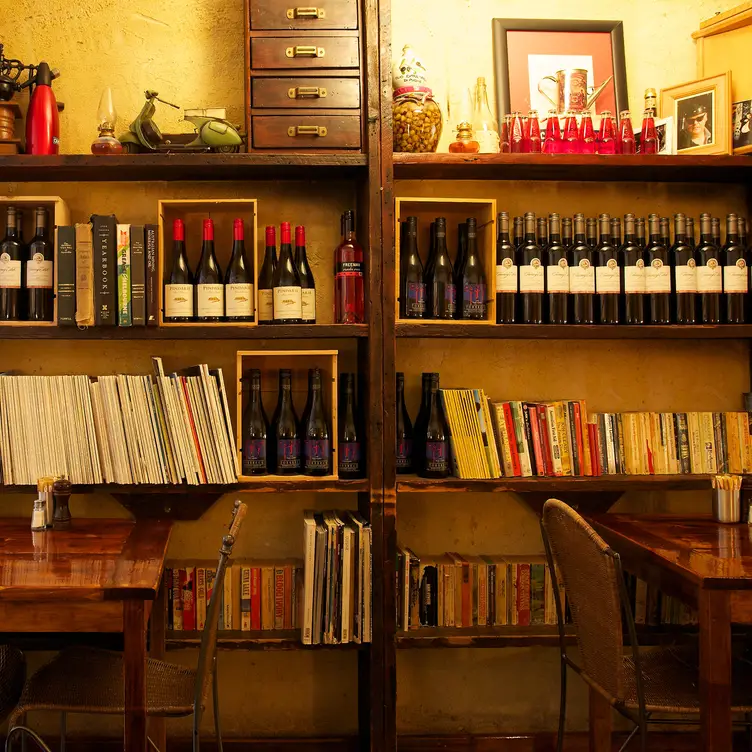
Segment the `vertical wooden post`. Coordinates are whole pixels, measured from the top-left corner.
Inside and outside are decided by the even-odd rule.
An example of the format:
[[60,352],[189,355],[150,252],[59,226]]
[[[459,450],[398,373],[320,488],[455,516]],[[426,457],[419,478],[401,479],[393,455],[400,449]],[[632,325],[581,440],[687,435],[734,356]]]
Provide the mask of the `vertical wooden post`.
[[589,692],[589,752],[611,752],[612,726],[612,709],[608,701],[600,694],[591,688]]
[[124,605],[123,623],[124,641],[124,748],[125,752],[147,752],[146,707],[146,624],[145,604],[142,600],[125,600]]
[[[164,659],[165,655],[166,621],[166,589],[171,585],[166,581],[164,573],[159,588],[151,613],[150,622],[150,657],[157,659]],[[152,717],[149,721],[149,733],[152,740],[161,752],[166,752],[166,719],[162,717]]]

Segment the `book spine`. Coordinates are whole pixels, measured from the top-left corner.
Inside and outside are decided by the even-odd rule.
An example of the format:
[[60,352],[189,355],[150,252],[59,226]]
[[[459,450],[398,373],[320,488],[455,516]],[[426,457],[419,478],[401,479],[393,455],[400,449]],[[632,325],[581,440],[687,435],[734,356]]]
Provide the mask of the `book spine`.
[[541,563],[530,564],[530,623],[536,625],[541,625],[545,623],[545,565]]
[[530,574],[530,563],[520,563],[517,568],[517,611],[518,615],[517,624],[521,626],[529,626],[531,618],[531,592],[530,587],[531,583]]
[[250,574],[251,568],[248,566],[241,566],[241,591],[240,604],[241,622],[240,627],[242,631],[250,631],[251,627],[251,578]]
[[488,588],[488,566],[482,562],[477,565],[477,622],[478,626],[487,626],[488,622],[489,609]]
[[525,415],[526,421],[530,428],[531,438],[535,463],[536,476],[546,476],[546,469],[544,457],[543,445],[538,417],[538,406],[534,404],[525,404],[526,411]]
[[59,226],[57,230],[57,322],[59,326],[75,326],[76,294],[76,268],[75,257],[76,249],[75,226]]
[[116,222],[114,216],[93,215],[92,219],[93,231],[94,288],[95,320],[96,325],[114,326],[117,322],[116,255]]
[[505,402],[503,406],[504,415],[506,428],[509,439],[509,446],[514,477],[520,477],[522,473],[516,432],[514,418],[512,411],[511,403]]
[[597,423],[589,422],[587,425],[590,441],[591,461],[594,476],[600,476],[602,473],[599,461],[598,450],[599,444],[598,427]]
[[177,631],[183,631],[183,612],[182,589],[182,584],[185,578],[185,569],[174,568],[172,572],[173,577],[172,586],[173,629]]
[[146,266],[144,225],[131,225],[130,239],[131,251],[131,288],[132,310],[132,326],[146,326],[146,318],[145,280]]
[[95,324],[94,310],[93,263],[93,248],[92,229],[90,224],[77,224],[75,229],[76,237],[75,247],[76,261],[76,280],[75,284],[76,304],[75,322],[78,326],[90,326]]
[[116,227],[117,249],[117,287],[118,309],[118,325],[123,326],[132,326],[131,276],[130,225],[119,223]]
[[572,466],[571,451],[568,438],[568,431],[564,405],[560,402],[554,403],[557,439],[560,447],[562,470],[562,475],[567,476],[572,475]]
[[261,570],[261,580],[262,584],[261,597],[261,626],[263,630],[270,630],[274,629],[274,608],[275,604],[274,581],[274,567],[268,566],[264,566]]
[[579,415],[578,421],[582,437],[584,458],[584,474],[591,477],[594,473],[592,461],[592,450],[590,442],[590,434],[588,426],[586,403],[582,401],[577,402]]
[[503,404],[495,403],[492,406],[496,424],[496,436],[498,444],[499,453],[502,463],[503,475],[506,477],[514,477],[514,471],[512,461],[512,457]]
[[551,404],[546,406],[547,420],[551,450],[553,472],[556,477],[563,476],[563,467],[561,449],[561,443],[559,437],[556,410],[555,405]]
[[157,326],[159,321],[159,307],[160,295],[158,275],[158,225],[145,225],[144,231],[145,235],[145,284],[146,326]]
[[713,428],[715,440],[717,472],[722,473],[728,473],[728,468],[725,434],[723,423],[723,418],[722,414],[717,412],[713,414]]
[[553,461],[548,423],[547,406],[540,403],[537,407],[539,427],[543,450],[543,457],[546,475],[549,477],[555,475]]
[[166,624],[168,630],[174,630],[173,601],[173,568],[165,568],[163,580],[166,593]]
[[261,571],[260,567],[251,567],[251,589],[250,593],[251,605],[251,617],[250,626],[251,630],[261,630]]
[[574,407],[574,403],[568,402],[564,404],[567,428],[569,439],[569,446],[571,447],[572,463],[572,475],[578,476],[582,475],[580,451],[577,439],[576,424],[576,419]]
[[204,629],[206,621],[207,604],[206,585],[206,569],[203,567],[197,567],[195,571],[196,587],[196,629],[200,631]]
[[284,567],[274,567],[274,630],[280,630],[284,629],[284,593],[285,589],[284,582]]

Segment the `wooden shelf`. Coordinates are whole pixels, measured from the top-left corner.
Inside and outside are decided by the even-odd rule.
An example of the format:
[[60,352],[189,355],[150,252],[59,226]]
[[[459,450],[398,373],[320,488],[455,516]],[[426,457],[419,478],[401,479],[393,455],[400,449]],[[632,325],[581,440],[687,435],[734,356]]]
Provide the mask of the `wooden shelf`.
[[502,154],[463,155],[453,154],[399,154],[394,154],[394,179],[466,179],[576,181],[666,182],[746,183],[752,176],[752,159],[746,156],[633,156]]
[[268,179],[311,179],[315,176],[326,177],[349,177],[368,164],[366,154],[253,154],[150,154],[113,156],[69,155],[42,156],[14,155],[0,157],[0,182],[119,181],[209,181]]
[[[340,645],[304,645],[300,640],[300,630],[240,631],[236,630],[228,631],[219,631],[218,636],[218,648],[224,650],[251,650],[272,651],[342,649],[348,650],[366,648],[369,643],[361,644],[351,642]],[[200,647],[201,632],[193,631],[184,632],[178,631],[168,631],[166,639],[167,650],[196,648]]]

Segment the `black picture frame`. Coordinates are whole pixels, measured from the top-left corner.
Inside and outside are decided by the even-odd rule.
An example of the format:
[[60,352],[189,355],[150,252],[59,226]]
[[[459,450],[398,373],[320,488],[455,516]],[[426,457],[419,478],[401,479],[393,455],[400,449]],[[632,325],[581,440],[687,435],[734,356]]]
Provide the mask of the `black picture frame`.
[[493,18],[492,23],[495,84],[498,122],[502,121],[505,115],[511,111],[511,105],[507,35],[508,31],[571,32],[610,33],[611,41],[614,91],[617,107],[616,117],[620,111],[629,110],[624,42],[623,25],[622,21],[608,20],[507,19]]

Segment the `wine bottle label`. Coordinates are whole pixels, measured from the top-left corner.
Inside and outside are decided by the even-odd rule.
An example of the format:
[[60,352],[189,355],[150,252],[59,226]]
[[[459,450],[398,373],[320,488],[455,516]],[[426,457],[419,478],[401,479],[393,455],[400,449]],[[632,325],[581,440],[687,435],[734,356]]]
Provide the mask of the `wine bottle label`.
[[478,128],[474,131],[475,139],[479,144],[479,153],[499,153],[500,149],[500,139],[499,134],[495,131]]
[[577,264],[569,267],[570,275],[570,293],[578,293],[595,294],[595,269],[588,259],[581,259]]
[[621,282],[620,271],[617,260],[612,258],[608,260],[606,265],[596,267],[596,291],[600,294],[621,294]]
[[287,287],[275,287],[273,292],[274,296],[274,320],[302,319],[302,292],[300,287],[292,286]]
[[405,309],[407,315],[413,315],[424,314],[426,310],[426,285],[421,282],[408,282],[406,289],[407,297]]
[[226,315],[234,317],[242,316],[247,317],[253,316],[254,312],[253,289],[253,285],[248,283],[230,283],[226,285],[225,296]]
[[305,439],[304,444],[304,470],[328,470],[330,454],[329,447],[329,439]]
[[412,440],[408,439],[402,439],[397,442],[396,459],[396,468],[412,468],[412,453],[413,447]]
[[546,275],[547,289],[549,293],[569,293],[569,271],[567,259],[561,258],[556,265],[550,265],[546,267]]
[[632,294],[644,294],[646,291],[646,271],[643,259],[638,259],[634,265],[629,265],[624,268],[624,273],[625,293]]
[[520,293],[544,293],[545,277],[544,269],[539,258],[534,258],[529,264],[520,266],[519,271],[519,289]]
[[53,285],[53,262],[45,259],[43,253],[35,253],[32,259],[26,262],[27,280],[26,288],[35,288],[52,289]]
[[506,293],[518,293],[518,270],[512,259],[508,257],[502,260],[502,263],[496,266],[496,291]]
[[315,322],[316,318],[316,292],[314,288],[305,288],[301,290],[302,321]]
[[425,467],[428,472],[447,472],[448,468],[447,453],[447,441],[428,441],[426,444],[426,460]]
[[0,287],[5,288],[21,288],[22,266],[20,260],[12,260],[9,253],[2,253],[0,256]]
[[697,293],[697,273],[696,264],[694,259],[689,259],[686,264],[679,264],[674,267],[674,271],[675,289],[677,293]]
[[258,314],[259,321],[271,322],[274,318],[274,304],[273,289],[259,289],[258,294],[259,299],[258,302],[259,307]]
[[339,444],[338,448],[339,452],[339,459],[338,466],[340,472],[354,473],[360,471],[360,463],[361,455],[360,442],[344,442]]
[[444,285],[444,291],[445,313],[450,318],[454,316],[456,309],[456,286],[452,283]]
[[726,293],[748,293],[748,278],[746,262],[740,258],[734,265],[723,267],[723,288]]
[[300,445],[299,439],[281,439],[277,441],[277,468],[285,470],[300,470],[301,466]]
[[363,277],[364,265],[362,261],[341,261],[336,264],[335,271],[335,278],[348,277]]
[[197,284],[197,315],[200,317],[224,317],[224,284]]
[[165,310],[165,318],[186,317],[193,317],[194,311],[193,286],[189,284],[166,284],[164,289],[165,291],[165,298],[164,302]]
[[697,266],[697,289],[699,293],[722,293],[722,279],[721,268],[717,260],[711,257],[706,264]]
[[246,439],[243,444],[243,451],[242,468],[244,474],[248,474],[252,471],[267,471],[267,439]]
[[653,259],[648,266],[645,267],[646,271],[646,292],[650,294],[660,293],[671,293],[671,287],[670,267],[663,263],[662,259]]
[[465,284],[463,287],[463,299],[462,306],[463,316],[468,317],[480,317],[485,318],[486,312],[486,285],[482,284]]

